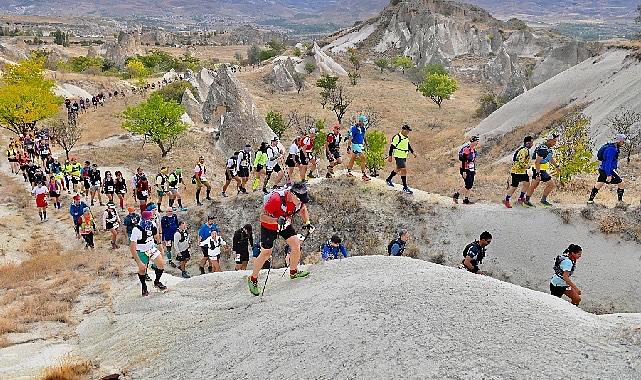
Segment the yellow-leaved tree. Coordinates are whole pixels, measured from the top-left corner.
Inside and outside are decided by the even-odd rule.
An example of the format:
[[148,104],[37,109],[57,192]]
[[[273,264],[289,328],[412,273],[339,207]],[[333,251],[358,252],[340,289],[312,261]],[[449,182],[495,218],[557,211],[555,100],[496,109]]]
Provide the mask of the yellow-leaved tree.
[[44,79],[44,59],[35,57],[31,57],[16,64],[7,64],[0,85],[0,125],[5,128],[17,134],[24,133],[34,128],[38,121],[57,115],[58,109],[64,99],[55,95],[52,90],[55,81]]

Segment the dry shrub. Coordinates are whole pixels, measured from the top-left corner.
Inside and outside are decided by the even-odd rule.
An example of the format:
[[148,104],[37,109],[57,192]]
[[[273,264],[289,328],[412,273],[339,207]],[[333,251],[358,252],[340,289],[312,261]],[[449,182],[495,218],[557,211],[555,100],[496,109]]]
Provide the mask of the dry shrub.
[[92,363],[86,360],[75,359],[69,356],[65,356],[59,364],[53,367],[45,369],[44,373],[40,379],[41,380],[80,380],[89,379],[92,368]]
[[428,261],[436,264],[443,265],[445,262],[445,252],[441,250],[439,250],[434,252],[428,257]]
[[412,243],[408,245],[408,246],[404,252],[404,256],[410,257],[415,259],[419,257],[420,251],[419,246],[413,243]]
[[602,219],[599,224],[600,231],[605,234],[610,234],[623,232],[626,228],[626,224],[625,220],[622,216],[615,214],[609,214]]
[[12,344],[9,339],[5,336],[1,336],[0,339],[0,349],[3,348],[5,348],[11,346]]
[[3,335],[7,333],[19,332],[23,332],[25,330],[19,326],[18,325],[14,319],[7,318],[3,317],[0,317],[0,335]]

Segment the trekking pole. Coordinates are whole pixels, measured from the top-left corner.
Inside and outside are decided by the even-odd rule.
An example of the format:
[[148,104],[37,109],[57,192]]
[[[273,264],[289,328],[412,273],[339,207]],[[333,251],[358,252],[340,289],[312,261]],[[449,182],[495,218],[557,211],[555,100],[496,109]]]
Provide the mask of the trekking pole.
[[271,255],[270,257],[269,266],[267,275],[265,281],[263,289],[261,293],[261,299],[264,294],[268,280],[272,265],[272,260],[273,262]]

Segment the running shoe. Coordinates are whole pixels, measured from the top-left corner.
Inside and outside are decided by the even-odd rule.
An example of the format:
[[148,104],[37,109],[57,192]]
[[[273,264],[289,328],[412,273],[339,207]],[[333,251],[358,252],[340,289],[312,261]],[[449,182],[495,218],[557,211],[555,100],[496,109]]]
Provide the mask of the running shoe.
[[187,211],[187,208],[183,207],[179,209],[181,210],[179,211]]
[[187,271],[182,271],[182,277],[185,278],[189,278],[191,277],[188,273]]
[[222,192],[221,195],[223,198],[227,198],[228,197],[225,192]]
[[386,182],[388,186],[393,187],[394,187],[394,184],[391,179],[386,179]]
[[173,211],[177,211],[177,208],[176,207],[172,207],[172,209]]
[[308,178],[313,179],[317,178],[311,171],[307,176]]
[[588,205],[591,205],[595,203],[594,200],[590,200],[590,198],[587,202]]
[[524,203],[526,200],[526,198],[519,198],[518,201],[520,203]]
[[260,290],[258,287],[258,283],[257,281],[253,281],[252,282],[251,277],[247,277],[248,281],[249,290],[254,296],[258,296],[260,294]]
[[471,201],[468,199],[464,199],[463,202],[463,204],[470,205],[475,204],[475,202]]
[[408,187],[404,187],[402,191],[407,194],[411,194],[409,195],[413,194],[413,191]]
[[523,201],[523,206],[529,208],[535,208],[536,206],[529,201],[525,201],[524,203]]
[[149,293],[147,289],[142,289],[142,296],[144,297],[148,297],[149,295]]
[[363,174],[362,177],[363,180],[366,181],[370,181],[371,179],[370,177],[365,174]]
[[540,205],[542,205],[544,207],[548,208],[553,207],[553,204],[550,203],[546,201],[541,200],[543,201],[540,201]]
[[177,267],[175,263],[171,260],[169,260],[168,263],[172,268],[176,268]]
[[347,177],[354,177],[353,173],[350,171],[349,170],[346,174]]
[[290,279],[295,279],[307,277],[309,274],[309,272],[305,271],[297,270],[296,273],[292,274],[290,272]]
[[154,287],[156,287],[159,291],[163,292],[167,291],[167,287],[164,285],[159,281],[155,282],[154,283]]
[[459,200],[458,195],[457,197],[455,193],[452,197],[454,203],[457,204],[459,203]]
[[505,206],[507,208],[512,208],[512,206],[509,201],[504,199],[502,202]]

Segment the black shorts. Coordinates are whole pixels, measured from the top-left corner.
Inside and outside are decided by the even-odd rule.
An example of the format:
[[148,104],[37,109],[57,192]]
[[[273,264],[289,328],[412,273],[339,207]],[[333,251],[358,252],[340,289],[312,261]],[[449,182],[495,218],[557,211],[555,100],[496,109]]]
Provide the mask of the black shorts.
[[296,235],[296,232],[292,226],[290,225],[285,229],[279,232],[275,230],[270,230],[266,228],[261,224],[261,247],[264,249],[272,249],[274,242],[278,237],[279,235],[286,240],[291,237]]
[[[553,180],[552,179],[551,175],[546,171],[548,170],[540,170],[542,171],[538,172],[538,177],[539,177],[541,182],[547,182],[551,180]],[[533,176],[533,180],[536,176],[537,178],[537,173],[534,167],[532,168]]]
[[597,182],[605,183],[610,184],[618,184],[623,182],[618,173],[614,170],[611,171],[611,177],[612,177],[610,182],[607,182],[607,176],[604,170],[600,169],[597,171],[599,172],[599,176],[597,180]]
[[80,180],[79,177],[75,176],[73,176],[72,175],[71,180],[74,185],[78,184]]
[[12,160],[12,158],[8,158],[8,161],[11,162],[18,162],[18,159],[17,158],[13,158]]
[[264,165],[260,164],[256,164],[256,168],[255,166],[254,172],[258,173],[262,171],[264,167]]
[[20,165],[20,167],[19,167],[21,171],[26,171],[26,170],[28,166],[29,165]]
[[519,174],[511,173],[511,187],[518,187],[520,183],[525,182],[529,182],[529,176],[527,173],[523,174]]
[[400,169],[406,168],[406,158],[401,158],[395,157],[396,166],[399,170]]
[[60,193],[59,192],[49,191],[49,197],[53,198],[57,198],[60,197]]
[[202,246],[200,247],[204,257],[206,258],[210,257],[208,255],[208,246]]
[[569,286],[556,286],[551,283],[550,284],[550,290],[551,294],[559,298],[563,296],[565,292],[569,289]]
[[463,177],[463,173],[467,173],[466,178],[465,176],[464,181],[465,189],[470,190],[472,189],[474,182],[475,173],[476,172],[465,169],[460,168],[460,173]]
[[298,156],[290,155],[289,155],[286,160],[285,163],[286,164],[288,168],[292,168],[296,167]]
[[282,170],[279,164],[277,163],[274,167],[270,168],[266,168],[266,173],[270,175],[273,172],[279,173]]
[[308,157],[306,153],[301,150],[299,153],[299,161],[300,165],[308,165]]
[[249,173],[250,173],[249,167],[241,167],[238,172],[238,176],[242,178],[244,178],[249,177]]
[[341,158],[340,151],[338,150],[332,150],[334,151],[330,151],[328,155],[327,153],[326,156],[329,162],[332,162],[336,160]]
[[[227,171],[226,169],[225,174],[226,181],[230,181],[236,177],[236,174],[232,171]],[[231,176],[230,174],[231,172]]]
[[182,261],[186,261],[190,259],[190,254],[188,250],[184,250],[186,251],[181,252],[177,255],[176,256],[176,260],[180,262]]
[[237,264],[241,264],[244,262],[248,262],[249,260],[249,252],[247,251],[245,252],[237,252],[237,254],[239,257],[237,256],[235,262]]

